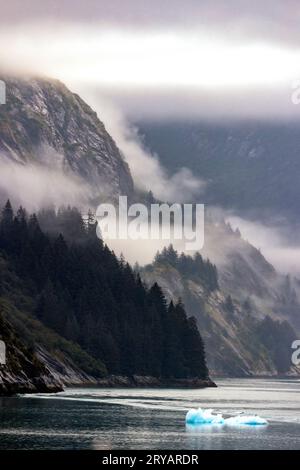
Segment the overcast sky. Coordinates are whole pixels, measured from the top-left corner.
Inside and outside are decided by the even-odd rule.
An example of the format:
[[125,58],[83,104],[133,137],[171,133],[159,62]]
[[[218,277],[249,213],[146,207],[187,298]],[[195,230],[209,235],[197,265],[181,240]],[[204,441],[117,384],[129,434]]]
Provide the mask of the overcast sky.
[[[42,0],[0,0],[0,69],[20,74],[33,73],[60,79],[74,91],[78,92],[96,110],[127,159],[137,187],[154,190],[156,196],[164,200],[173,200],[175,194],[181,193],[182,200],[189,200],[205,189],[205,182],[193,178],[188,169],[182,168],[176,174],[168,175],[157,158],[144,149],[131,123],[140,119],[216,119],[220,120],[257,118],[271,120],[300,119],[300,105],[293,104],[292,95],[300,104],[300,0]],[[256,226],[242,224],[250,241],[255,233],[254,241],[270,247],[270,233],[258,230]],[[284,250],[284,259],[295,259],[295,252]],[[279,241],[275,243],[276,257],[279,253]],[[261,241],[255,239],[258,233],[262,233]]]
[[133,118],[205,117],[209,118],[248,117],[279,118],[300,117],[300,106],[292,105],[291,96],[300,76],[300,2],[295,0],[271,0],[246,2],[241,0],[154,0],[150,1],[134,0],[12,0],[8,1],[0,0],[0,58],[2,66],[16,71],[40,73],[59,78],[77,91],[88,90],[98,94],[112,102]]
[[269,39],[287,43],[298,46],[300,35],[299,26],[300,8],[298,0],[254,0],[250,2],[243,0],[154,0],[150,2],[139,0],[12,0],[1,0],[1,10],[0,21],[5,24],[19,22],[48,20],[78,22],[97,23],[116,25],[120,27],[129,26],[136,28],[167,28],[171,29],[184,28],[194,28],[198,30],[205,27],[221,30],[227,34],[244,36],[253,39]]

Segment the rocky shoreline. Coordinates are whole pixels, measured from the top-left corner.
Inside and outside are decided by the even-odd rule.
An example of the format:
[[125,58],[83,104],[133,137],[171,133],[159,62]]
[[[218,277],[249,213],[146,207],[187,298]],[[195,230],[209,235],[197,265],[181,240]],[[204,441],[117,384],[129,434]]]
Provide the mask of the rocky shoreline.
[[97,387],[133,387],[166,388],[195,388],[218,387],[210,378],[206,379],[192,378],[188,379],[161,379],[149,376],[141,376],[135,375],[131,377],[115,376],[111,376],[104,378],[97,382]]
[[55,393],[63,391],[65,387],[83,387],[122,388],[146,387],[153,388],[200,388],[216,386],[210,378],[204,379],[197,378],[181,379],[160,379],[155,377],[135,375],[129,376],[105,375],[97,376],[78,365],[75,357],[71,358],[68,354],[57,349],[50,351],[43,346],[36,344],[34,349],[28,347],[18,335],[12,325],[0,315],[0,336],[7,346],[6,353],[6,364],[0,364],[0,396],[10,396],[18,394]]
[[22,380],[18,382],[10,381],[3,381],[0,384],[0,396],[12,396],[17,394],[44,393],[55,393],[63,391],[63,386],[55,381],[50,380],[46,377],[40,377],[28,381],[26,380]]
[[55,393],[63,391],[65,387],[75,386],[80,387],[89,386],[105,388],[180,388],[195,388],[218,387],[212,380],[208,379],[203,380],[198,378],[188,379],[159,379],[154,377],[140,376],[124,377],[126,376],[109,376],[102,379],[95,380],[77,381],[73,383],[68,380],[65,382],[46,376],[36,378],[29,380],[22,380],[21,377],[18,381],[12,380],[2,380],[0,383],[0,396],[12,396],[18,394],[50,393]]

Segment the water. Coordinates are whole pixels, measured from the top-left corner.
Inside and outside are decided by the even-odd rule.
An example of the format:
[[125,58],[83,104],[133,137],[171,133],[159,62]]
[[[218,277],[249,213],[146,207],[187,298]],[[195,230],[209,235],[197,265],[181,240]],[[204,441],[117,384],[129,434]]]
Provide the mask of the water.
[[[217,381],[218,388],[197,390],[73,388],[52,396],[42,394],[10,398],[0,398],[0,449],[202,449],[300,449],[300,380],[227,379]],[[241,411],[251,414],[255,413],[269,420],[270,424],[266,427],[251,427],[229,428],[214,426],[185,427],[185,412],[192,407],[213,408],[227,416],[236,414]]]

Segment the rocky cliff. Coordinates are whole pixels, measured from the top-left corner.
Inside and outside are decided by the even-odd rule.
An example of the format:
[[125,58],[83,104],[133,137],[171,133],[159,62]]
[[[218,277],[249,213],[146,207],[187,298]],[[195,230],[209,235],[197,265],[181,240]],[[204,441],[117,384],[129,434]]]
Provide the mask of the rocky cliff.
[[96,114],[78,95],[74,94],[58,81],[38,78],[24,80],[6,77],[0,77],[5,81],[7,93],[6,104],[0,107],[0,160],[2,164],[7,163],[24,166],[29,165],[37,165],[43,168],[56,169],[68,176],[74,177],[78,184],[87,185],[89,198],[95,202],[104,195],[130,195],[133,190],[133,182],[128,167],[115,143]]
[[287,280],[276,272],[259,251],[244,240],[225,223],[208,221],[203,256],[208,256],[218,266],[218,288],[209,289],[201,276],[197,274],[197,266],[190,262],[190,269],[183,271],[180,263],[175,260],[173,254],[141,269],[141,274],[146,283],[150,284],[155,280],[160,284],[168,299],[183,299],[187,313],[196,317],[205,343],[208,366],[213,376],[257,376],[298,375],[300,371],[291,364],[291,344],[298,337],[300,308],[296,293],[291,285],[287,286]]
[[27,314],[21,312],[5,298],[0,297],[0,339],[6,344],[6,363],[0,365],[0,395],[8,395],[16,393],[54,392],[61,391],[65,385],[75,385],[96,384],[105,374],[105,367],[75,345],[61,337]]
[[6,364],[0,364],[0,395],[9,395],[15,393],[28,393],[40,391],[49,392],[56,392],[62,390],[62,386],[60,382],[55,379],[47,370],[44,364],[30,348],[28,348],[15,331],[11,324],[0,315],[0,337],[6,346]]

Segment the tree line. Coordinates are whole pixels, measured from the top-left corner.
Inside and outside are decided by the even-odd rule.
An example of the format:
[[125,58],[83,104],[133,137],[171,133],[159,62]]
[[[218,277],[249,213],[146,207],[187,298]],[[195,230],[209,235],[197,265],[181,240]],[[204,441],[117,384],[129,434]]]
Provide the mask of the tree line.
[[31,313],[46,325],[67,339],[77,343],[93,357],[102,360],[110,374],[135,375],[147,375],[160,378],[204,378],[208,376],[203,342],[194,318],[187,318],[182,301],[168,303],[157,283],[148,289],[143,283],[139,275],[122,259],[118,259],[115,255],[96,235],[96,226],[91,212],[84,219],[76,208],[45,209],[37,214],[28,214],[21,206],[15,213],[9,201],[2,210],[0,222],[0,253],[7,261],[22,283],[32,306]]
[[164,248],[161,252],[157,252],[153,263],[160,263],[169,264],[179,270],[181,274],[189,276],[189,278],[197,278],[204,284],[209,291],[213,291],[219,288],[218,279],[218,274],[216,266],[209,261],[208,259],[206,260],[197,252],[192,256],[182,253],[179,255],[171,243],[169,246]]

